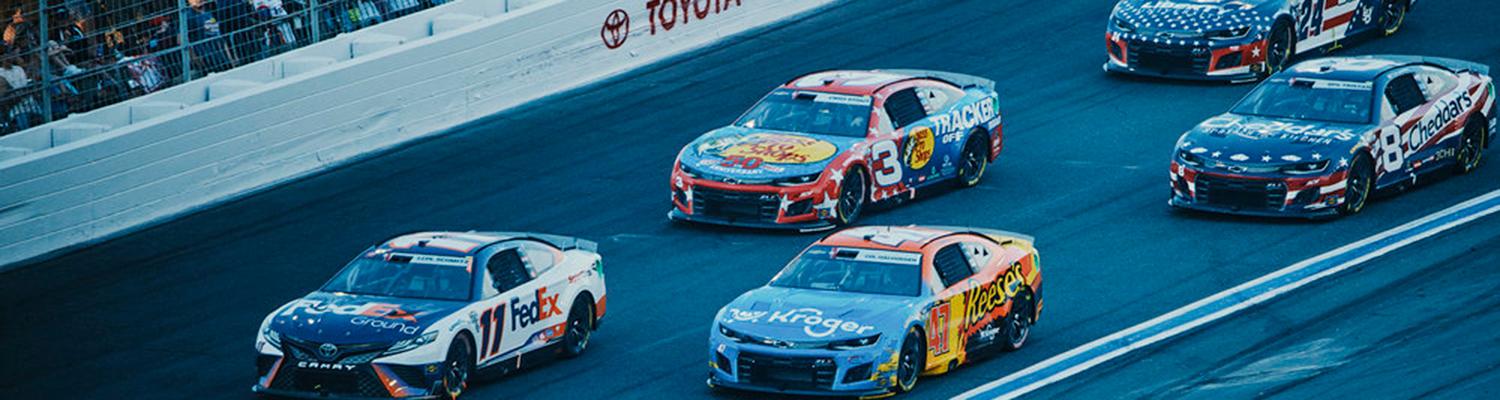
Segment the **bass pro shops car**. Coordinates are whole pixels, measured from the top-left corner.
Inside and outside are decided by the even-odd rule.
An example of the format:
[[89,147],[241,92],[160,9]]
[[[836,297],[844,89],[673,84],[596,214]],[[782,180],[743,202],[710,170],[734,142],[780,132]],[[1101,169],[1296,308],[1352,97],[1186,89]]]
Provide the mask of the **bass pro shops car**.
[[961,188],[978,184],[986,167],[1001,151],[1002,136],[998,97],[990,81],[965,75],[926,71],[889,70],[820,72],[798,78],[771,92],[733,125],[709,132],[680,150],[670,181],[672,208],[668,218],[712,224],[811,231],[828,229],[855,221],[868,203],[909,199],[919,190],[954,180]]
[[605,310],[606,295],[601,260],[592,242],[559,236],[519,233],[437,233],[406,234],[366,250],[320,289],[277,309],[264,319],[256,342],[258,381],[251,390],[258,393],[307,398],[459,398],[472,375],[478,368],[505,371],[519,366],[521,355],[551,348],[568,357],[582,353]]
[[988,350],[1016,350],[1024,345],[1042,309],[1042,278],[1038,255],[1029,237],[984,228],[913,227],[858,227],[837,232],[811,245],[765,286],[743,294],[720,310],[711,328],[709,346],[709,386],[775,393],[853,396],[879,396],[910,391],[921,375],[942,374]]

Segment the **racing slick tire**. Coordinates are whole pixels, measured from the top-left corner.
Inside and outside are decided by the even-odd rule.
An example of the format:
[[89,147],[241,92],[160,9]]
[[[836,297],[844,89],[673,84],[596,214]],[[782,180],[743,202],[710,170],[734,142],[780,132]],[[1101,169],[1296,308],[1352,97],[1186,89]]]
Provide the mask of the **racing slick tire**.
[[896,393],[905,393],[913,390],[925,366],[924,335],[917,328],[912,327],[901,344],[896,375],[897,381],[894,389]]
[[1287,67],[1295,52],[1296,32],[1291,24],[1282,21],[1274,24],[1268,35],[1265,64],[1261,71],[1261,78],[1265,78],[1282,71]]
[[568,358],[576,358],[586,350],[593,330],[592,303],[585,297],[580,297],[574,301],[569,313],[563,344],[563,357]]
[[1373,192],[1375,172],[1372,160],[1369,156],[1361,154],[1357,156],[1351,165],[1346,176],[1345,197],[1343,204],[1337,210],[1339,214],[1344,216],[1356,214],[1363,210]]
[[1488,137],[1488,128],[1482,118],[1471,118],[1463,133],[1456,156],[1455,170],[1456,174],[1467,174],[1478,168],[1482,159],[1485,138]]
[[470,339],[466,336],[461,336],[450,344],[450,348],[444,363],[445,369],[442,379],[442,397],[451,400],[458,399],[464,392],[472,375],[475,361],[471,349]]
[[845,226],[852,224],[859,216],[865,206],[866,201],[869,197],[869,190],[863,170],[856,168],[851,168],[845,175],[840,185],[839,192],[839,200],[835,210],[835,221],[838,226]]
[[1007,352],[1015,351],[1023,347],[1029,337],[1035,314],[1035,299],[1028,288],[1023,287],[1015,297],[1017,303],[1012,307],[1005,320],[1005,335],[1000,347]]
[[980,182],[988,164],[988,151],[985,139],[981,133],[971,134],[960,155],[960,161],[957,172],[957,183],[960,188],[967,188],[977,186]]
[[1410,4],[1410,0],[1384,0],[1382,7],[1383,14],[1382,25],[1382,32],[1384,36],[1391,36],[1399,31],[1409,10]]

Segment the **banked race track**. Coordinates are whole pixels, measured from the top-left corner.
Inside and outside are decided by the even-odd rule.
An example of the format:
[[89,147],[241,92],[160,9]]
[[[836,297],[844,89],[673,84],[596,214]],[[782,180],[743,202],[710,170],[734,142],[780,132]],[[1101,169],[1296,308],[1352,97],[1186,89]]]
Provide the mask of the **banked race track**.
[[[1018,1],[1007,0],[927,1],[862,0],[845,2],[657,65],[481,120],[444,135],[0,276],[0,305],[4,305],[0,398],[248,398],[254,372],[252,347],[256,328],[266,312],[319,286],[355,254],[378,240],[410,231],[490,229],[552,232],[599,241],[609,281],[609,312],[587,354],[578,359],[543,365],[473,387],[473,398],[646,399],[754,397],[710,391],[704,384],[709,324],[720,305],[767,280],[816,236],[688,226],[667,223],[669,169],[680,147],[701,133],[730,121],[772,87],[802,73],[829,68],[926,68],[975,74],[997,80],[1005,122],[1005,151],[977,189],[943,193],[897,208],[865,214],[864,224],[929,224],[992,227],[1036,235],[1047,278],[1046,310],[1026,349],[967,366],[947,376],[923,379],[909,398],[948,398],[1098,338],[1302,260],[1499,188],[1500,164],[1492,159],[1475,174],[1437,181],[1374,203],[1360,216],[1328,222],[1276,221],[1170,212],[1166,204],[1168,156],[1181,132],[1227,108],[1252,87],[1115,78],[1102,73],[1104,24],[1113,2],[1098,0]],[[1499,3],[1488,1],[1422,1],[1395,37],[1348,46],[1340,54],[1416,53],[1500,64]],[[1402,268],[1438,267],[1439,260],[1407,255]],[[1345,274],[1382,274],[1378,260]],[[1467,229],[1449,235],[1494,235],[1494,229]]]

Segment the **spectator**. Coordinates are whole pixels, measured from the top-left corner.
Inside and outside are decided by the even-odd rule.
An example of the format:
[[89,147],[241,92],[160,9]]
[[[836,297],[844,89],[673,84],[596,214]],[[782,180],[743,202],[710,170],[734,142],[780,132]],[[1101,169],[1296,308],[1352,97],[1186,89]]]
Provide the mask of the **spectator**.
[[225,0],[224,4],[219,6],[219,15],[223,16],[224,20],[221,27],[228,32],[232,32],[230,39],[233,43],[230,50],[236,58],[246,63],[259,59],[262,47],[254,29],[258,21],[253,6],[249,0]]
[[294,44],[296,40],[292,28],[286,21],[287,12],[281,0],[250,0],[254,6],[258,15],[260,16],[259,20],[267,23],[264,30],[265,43],[268,48],[280,48]]
[[221,37],[218,20],[208,9],[213,0],[200,0],[192,3],[190,10],[187,12],[188,36],[193,52],[194,60],[197,70],[205,72],[218,72],[234,67],[236,63],[229,51],[226,43]]

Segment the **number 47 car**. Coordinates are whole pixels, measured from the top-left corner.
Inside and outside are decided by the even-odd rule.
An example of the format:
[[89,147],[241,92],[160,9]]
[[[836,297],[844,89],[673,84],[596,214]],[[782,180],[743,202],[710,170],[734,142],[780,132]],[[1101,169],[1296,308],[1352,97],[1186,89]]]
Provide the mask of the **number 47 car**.
[[1214,212],[1265,216],[1326,217],[1359,213],[1375,190],[1412,187],[1418,180],[1448,172],[1467,173],[1476,169],[1495,135],[1497,123],[1496,89],[1485,65],[1443,58],[1402,56],[1367,56],[1306,61],[1263,82],[1227,113],[1210,119],[1180,137],[1170,168],[1172,206]]
[[251,390],[257,393],[302,398],[381,398],[454,399],[463,394],[471,375],[479,368],[503,372],[520,366],[521,355],[551,349],[566,357],[581,355],[605,310],[606,296],[601,260],[592,242],[553,235],[514,233],[437,232],[403,235],[367,249],[318,290],[282,306],[265,318],[256,341],[258,380]]
[[1016,350],[1024,345],[1042,309],[1042,279],[1038,255],[1028,236],[986,229],[912,226],[851,228],[829,235],[805,250],[763,287],[745,293],[720,310],[710,330],[709,353],[709,386],[771,393],[875,397],[911,391],[920,375],[943,374],[989,350]]

